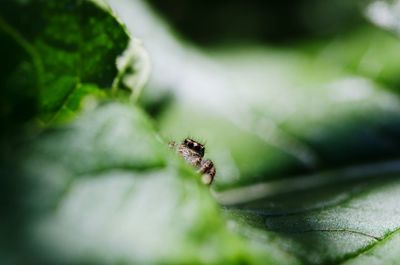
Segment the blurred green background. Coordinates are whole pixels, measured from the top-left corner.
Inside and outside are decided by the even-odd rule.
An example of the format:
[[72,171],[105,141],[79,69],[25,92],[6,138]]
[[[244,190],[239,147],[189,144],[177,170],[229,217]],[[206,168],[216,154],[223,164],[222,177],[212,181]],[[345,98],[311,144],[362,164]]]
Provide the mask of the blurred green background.
[[[143,39],[153,60],[153,70],[148,89],[144,94],[144,105],[158,120],[161,134],[167,139],[182,138],[188,135],[203,137],[213,149],[209,154],[219,164],[224,164],[215,187],[238,185],[261,180],[288,177],[352,165],[390,160],[398,156],[399,144],[397,137],[399,129],[397,96],[399,84],[399,45],[394,28],[383,30],[373,23],[377,17],[385,16],[385,10],[373,3],[365,1],[332,1],[328,3],[317,1],[236,1],[202,2],[190,1],[149,1],[170,26],[162,26],[154,34],[151,23],[135,26],[127,11],[119,10],[122,17],[126,16],[127,25]],[[124,4],[116,2],[116,9]],[[164,98],[157,101],[158,97],[164,93]],[[154,96],[155,88],[160,91]]]

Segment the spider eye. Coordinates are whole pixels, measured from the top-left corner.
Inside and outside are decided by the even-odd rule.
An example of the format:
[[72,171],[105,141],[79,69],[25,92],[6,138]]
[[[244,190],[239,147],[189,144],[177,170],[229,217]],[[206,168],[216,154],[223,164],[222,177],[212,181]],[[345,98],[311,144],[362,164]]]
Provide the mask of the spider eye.
[[194,147],[194,143],[190,141],[189,142],[188,140],[187,145],[189,148],[193,148]]
[[184,140],[184,145],[185,145],[190,149],[194,151],[195,151],[200,154],[204,154],[204,146],[201,144],[197,143],[197,142],[192,140],[188,138]]

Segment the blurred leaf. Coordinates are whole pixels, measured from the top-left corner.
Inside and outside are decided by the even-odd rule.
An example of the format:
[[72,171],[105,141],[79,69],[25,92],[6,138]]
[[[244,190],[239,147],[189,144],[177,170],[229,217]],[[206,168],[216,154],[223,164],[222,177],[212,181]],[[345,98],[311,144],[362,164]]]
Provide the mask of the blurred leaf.
[[[381,31],[369,28],[356,32],[350,37],[341,37],[322,43],[311,43],[291,47],[277,48],[254,46],[221,47],[213,51],[200,51],[180,41],[154,16],[146,5],[140,1],[110,1],[110,3],[131,32],[138,32],[145,42],[153,60],[153,72],[145,98],[157,106],[167,106],[158,116],[161,134],[168,139],[180,139],[189,136],[207,140],[207,156],[216,162],[218,174],[215,186],[220,189],[268,180],[297,176],[303,174],[394,159],[399,157],[399,140],[400,102],[396,85],[398,81],[397,58],[400,53],[398,41]],[[166,95],[166,105],[159,101],[161,95]],[[133,18],[141,18],[140,26]],[[380,54],[383,49],[385,56]]]
[[397,0],[372,0],[366,5],[365,12],[366,17],[372,22],[378,26],[382,28],[390,31],[394,33],[398,36],[400,35],[400,2]]
[[289,264],[297,264],[295,259],[285,254],[279,248],[271,247],[267,253],[262,253],[259,246],[244,241],[229,231],[215,203],[210,196],[207,187],[201,184],[198,175],[158,140],[147,117],[137,108],[124,104],[108,103],[91,112],[85,114],[69,126],[52,130],[24,143],[15,152],[20,159],[17,167],[11,167],[15,174],[18,167],[19,174],[15,175],[14,181],[18,180],[21,204],[6,214],[9,228],[20,222],[12,219],[14,213],[19,211],[25,222],[16,230],[8,230],[9,236],[18,235],[20,240],[15,256],[2,258],[24,263],[29,256],[29,263],[40,264],[197,264],[255,264],[259,257],[274,265],[284,260]]
[[[214,63],[206,69],[198,68],[203,83],[197,83],[198,78],[192,72],[193,82],[184,87],[178,83],[175,103],[160,116],[161,133],[167,137],[182,138],[188,135],[203,137],[207,140],[209,155],[221,169],[216,182],[220,188],[294,176],[331,169],[395,159],[399,156],[400,101],[397,94],[364,77],[348,74],[339,69],[294,50],[281,51],[264,49],[242,50],[238,48],[219,53],[214,56]],[[188,78],[192,70],[183,70],[189,73],[182,75]]]
[[373,80],[377,82],[387,89],[400,94],[399,86],[400,82],[400,54],[399,39],[394,35],[376,28],[367,27],[352,33],[353,34],[343,37],[339,37],[320,44],[313,54],[317,62],[322,62],[327,65],[331,65],[340,69],[346,73],[362,76]]
[[[380,177],[374,181],[363,182],[365,174],[351,185],[347,182],[271,196],[227,208],[223,219],[205,186],[194,180],[199,177],[159,141],[147,117],[137,108],[123,104],[109,103],[101,106],[96,110],[85,114],[70,126],[51,130],[22,144],[12,153],[11,158],[18,158],[19,163],[9,165],[13,174],[9,181],[18,182],[19,201],[4,216],[2,227],[7,229],[6,237],[21,242],[16,253],[6,252],[9,256],[1,256],[2,260],[24,263],[27,256],[30,262],[56,264],[80,264],[84,263],[103,264],[131,263],[154,264],[302,264],[294,257],[298,257],[306,264],[338,263],[371,248],[368,252],[383,251],[381,245],[373,246],[381,240],[394,244],[391,234],[400,224],[396,209],[399,191],[398,181],[382,168],[377,171]],[[346,178],[346,172],[333,172],[333,176]],[[6,196],[10,194],[9,185],[2,185]],[[313,176],[311,182],[321,179],[325,176]],[[386,255],[393,260],[394,251]],[[230,229],[243,236],[238,238]]]
[[[340,38],[326,42],[282,48],[248,46],[222,47],[214,51],[200,51],[180,41],[158,19],[153,17],[147,6],[140,1],[110,1],[132,32],[140,31],[153,58],[154,71],[150,86],[153,91],[173,94],[164,111],[157,114],[161,134],[168,138],[177,139],[189,136],[206,139],[207,156],[214,160],[218,171],[214,194],[219,202],[225,206],[226,217],[236,223],[235,231],[265,246],[276,246],[299,258],[305,264],[339,264],[343,262],[359,264],[394,264],[398,255],[397,234],[400,224],[396,207],[399,199],[399,141],[400,101],[396,85],[398,41],[381,31],[369,28],[355,32],[353,36]],[[138,27],[126,10],[140,13],[143,23]],[[367,67],[372,63],[382,67],[374,70]],[[162,52],[165,46],[169,47],[169,53]]]
[[79,109],[82,99],[88,95],[99,97],[106,95],[99,89],[109,89],[117,75],[116,58],[124,51],[127,46],[129,38],[123,28],[109,12],[90,1],[66,0],[68,1],[2,1],[0,5],[0,41],[6,45],[1,51],[1,56],[3,60],[1,71],[2,101],[2,117],[10,119],[15,117],[19,113],[26,118],[31,118],[37,111],[44,124],[54,120],[66,120]]

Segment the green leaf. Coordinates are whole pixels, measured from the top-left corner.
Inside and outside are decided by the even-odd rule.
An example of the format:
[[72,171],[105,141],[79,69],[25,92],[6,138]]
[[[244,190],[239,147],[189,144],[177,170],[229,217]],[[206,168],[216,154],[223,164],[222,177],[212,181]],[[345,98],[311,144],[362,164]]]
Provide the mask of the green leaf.
[[379,243],[371,249],[368,250],[360,254],[353,259],[351,259],[342,264],[350,265],[363,264],[397,264],[399,259],[398,249],[399,243],[399,236],[398,231],[392,235],[388,236],[386,239]]
[[[125,104],[107,103],[95,110],[86,113],[75,122],[66,127],[51,130],[22,144],[10,156],[19,158],[18,163],[9,165],[12,178],[2,185],[6,196],[18,196],[18,202],[5,215],[2,226],[13,240],[23,239],[18,252],[10,258],[23,262],[25,255],[35,262],[78,264],[87,263],[102,264],[106,263],[191,264],[324,264],[336,264],[361,253],[365,250],[373,251],[387,240],[392,243],[390,234],[400,226],[397,210],[399,189],[398,178],[390,172],[398,167],[395,163],[376,170],[379,178],[371,177],[365,181],[365,173],[360,177],[352,176],[352,172],[332,172],[333,176],[343,176],[344,183],[337,182],[297,191],[277,193],[258,200],[227,207],[223,216],[209,193],[208,189],[200,183],[198,175],[166,148],[166,144],[159,141],[147,117],[139,109]],[[311,180],[300,178],[304,183],[317,180],[325,176],[311,176]],[[13,181],[18,184],[17,194],[10,193]],[[248,193],[234,198],[250,198]],[[292,183],[288,181],[279,186]]]
[[[41,120],[45,123],[55,120],[63,121],[67,119],[79,109],[82,99],[86,96],[104,97],[105,93],[100,90],[110,88],[118,72],[115,59],[126,49],[129,39],[124,29],[108,11],[90,1],[67,0],[69,1],[2,1],[0,15],[0,40],[6,45],[1,51],[4,66],[1,70],[2,102],[3,109],[2,116],[9,117],[19,113],[26,118],[32,118],[37,112]],[[24,106],[28,102],[30,107]]]
[[[277,248],[271,247],[269,253],[262,253],[259,247],[244,244],[243,240],[228,229],[217,205],[210,195],[207,187],[201,184],[199,176],[158,139],[147,117],[136,107],[118,103],[107,103],[93,111],[86,113],[69,126],[51,130],[26,142],[13,152],[18,161],[11,166],[10,171],[15,177],[4,184],[6,195],[10,195],[10,187],[13,182],[18,182],[18,203],[6,213],[7,235],[21,240],[16,255],[8,258],[23,263],[25,257],[30,256],[29,263],[64,264],[213,264],[255,264],[259,257],[276,265],[283,259],[296,265],[296,260]],[[17,221],[22,217],[24,222]],[[8,257],[0,256],[3,260]]]
[[[302,264],[338,264],[346,262],[358,264],[395,264],[398,255],[397,236],[400,225],[397,208],[399,197],[399,140],[400,101],[397,90],[398,76],[397,58],[399,50],[398,40],[381,31],[368,27],[347,37],[342,37],[322,43],[311,43],[282,48],[250,46],[226,47],[204,52],[183,44],[140,3],[126,0],[122,5],[119,1],[111,1],[113,7],[119,12],[131,31],[140,30],[121,7],[139,10],[143,16],[143,37],[153,58],[154,70],[151,88],[163,93],[167,87],[172,96],[157,117],[160,125],[160,133],[168,139],[177,139],[191,136],[206,140],[206,156],[215,162],[217,173],[214,194],[225,210],[225,217],[236,224],[235,231],[266,248],[272,246],[282,249],[301,260]],[[163,53],[161,47],[170,46],[168,54]],[[284,259],[279,264],[288,264]]]
[[[137,107],[122,103],[106,102],[97,107],[88,95],[99,96],[113,83],[125,83],[115,65],[115,59],[125,49],[128,37],[123,29],[109,13],[90,2],[34,2],[2,3],[1,38],[5,42],[4,59],[13,67],[4,67],[1,83],[5,97],[2,118],[12,124],[31,119],[38,114],[45,121],[74,117],[82,102],[90,106],[74,123],[39,132],[33,131],[23,140],[18,138],[1,150],[0,179],[1,218],[0,223],[0,263],[75,264],[282,264],[395,263],[398,250],[398,231],[400,224],[397,211],[399,189],[398,172],[398,159],[400,102],[394,90],[383,86],[396,83],[395,70],[382,78],[358,70],[353,63],[361,59],[350,59],[338,44],[331,53],[345,56],[335,65],[318,56],[324,49],[309,53],[298,46],[282,50],[251,47],[227,50],[208,56],[190,49],[159,31],[162,27],[150,18],[138,1],[127,2],[120,0],[120,12],[131,10],[141,15],[135,16],[128,12],[130,20],[144,29],[149,26],[153,37],[160,33],[161,39],[149,39],[150,51],[155,59],[155,71],[150,86],[159,98],[163,87],[171,88],[176,97],[157,121],[162,134],[176,140],[189,134],[207,139],[207,156],[215,161],[217,169],[216,189],[211,190],[200,184],[198,175],[166,147],[154,129],[149,118]],[[13,8],[18,8],[23,15],[13,19]],[[358,58],[369,58],[362,51]]]
[[[339,264],[347,259],[355,257],[367,250],[371,251],[390,240],[390,235],[398,230],[400,226],[400,220],[397,209],[400,187],[398,179],[398,173],[384,173],[384,167],[381,167],[381,173],[375,178],[349,181],[289,192],[273,195],[267,195],[263,198],[233,206],[229,211],[233,219],[239,219],[244,223],[260,229],[259,233],[274,233],[277,239],[275,243],[301,258],[305,264]],[[391,166],[398,170],[398,165],[394,163],[385,167]],[[338,177],[345,172],[333,174]]]

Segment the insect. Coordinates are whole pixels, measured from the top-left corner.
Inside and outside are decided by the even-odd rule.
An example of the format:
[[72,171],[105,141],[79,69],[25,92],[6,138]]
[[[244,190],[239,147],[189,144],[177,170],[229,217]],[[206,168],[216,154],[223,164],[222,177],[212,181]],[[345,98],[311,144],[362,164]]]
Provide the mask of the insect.
[[204,145],[200,144],[200,143],[189,138],[186,138],[178,147],[175,142],[170,142],[169,147],[177,150],[178,154],[184,158],[187,162],[197,168],[198,173],[203,174],[201,179],[204,184],[209,185],[211,184],[213,180],[216,173],[216,170],[212,161],[208,159],[203,159],[205,149]]

